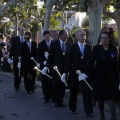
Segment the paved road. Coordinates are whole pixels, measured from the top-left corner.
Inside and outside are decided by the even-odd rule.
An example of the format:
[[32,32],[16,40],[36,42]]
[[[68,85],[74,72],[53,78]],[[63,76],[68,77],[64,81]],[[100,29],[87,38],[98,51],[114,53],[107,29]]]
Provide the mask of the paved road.
[[[99,120],[99,115],[98,106],[94,107],[94,117],[92,118],[88,118],[85,114],[83,108],[82,99],[81,95],[79,95],[78,100],[78,107],[77,114],[74,115],[69,113],[68,103],[69,99],[69,92],[70,91],[66,90],[66,95],[64,100],[64,104],[68,106],[67,107],[65,108],[54,108],[51,101],[48,103],[43,103],[43,97],[41,89],[41,83],[37,81],[36,84],[37,88],[35,92],[36,93],[30,94],[29,98],[26,94],[26,91],[24,90],[24,86],[22,81],[20,89],[17,93],[14,89],[13,84],[13,75],[10,73],[5,73],[1,71],[0,72],[0,120]],[[110,114],[107,103],[105,106],[105,108],[106,120],[109,120]],[[117,112],[118,120],[120,119],[119,112],[117,108]]]

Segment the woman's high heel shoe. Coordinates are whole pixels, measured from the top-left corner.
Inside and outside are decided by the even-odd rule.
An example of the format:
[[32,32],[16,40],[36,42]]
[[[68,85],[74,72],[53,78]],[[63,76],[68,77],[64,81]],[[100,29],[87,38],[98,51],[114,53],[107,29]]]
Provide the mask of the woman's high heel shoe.
[[116,119],[115,119],[111,117],[110,120],[118,120]]

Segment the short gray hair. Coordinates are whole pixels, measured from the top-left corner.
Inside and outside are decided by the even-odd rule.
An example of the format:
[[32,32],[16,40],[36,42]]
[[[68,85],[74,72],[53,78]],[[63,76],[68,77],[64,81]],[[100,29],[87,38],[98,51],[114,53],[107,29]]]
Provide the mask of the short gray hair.
[[58,31],[59,30],[52,30],[51,33],[51,37],[55,35]]
[[79,29],[75,34],[76,37],[78,35],[80,31],[86,31],[82,29]]
[[70,27],[65,27],[64,30],[66,30],[69,34],[71,31]]

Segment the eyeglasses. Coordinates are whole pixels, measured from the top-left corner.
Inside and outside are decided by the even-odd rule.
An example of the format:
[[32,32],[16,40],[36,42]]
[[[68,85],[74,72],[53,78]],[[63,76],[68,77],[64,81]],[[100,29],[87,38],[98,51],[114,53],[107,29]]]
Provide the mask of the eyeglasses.
[[110,39],[107,37],[101,37],[101,39]]
[[25,40],[29,40],[31,38],[24,38]]
[[80,34],[80,36],[86,36],[86,34]]

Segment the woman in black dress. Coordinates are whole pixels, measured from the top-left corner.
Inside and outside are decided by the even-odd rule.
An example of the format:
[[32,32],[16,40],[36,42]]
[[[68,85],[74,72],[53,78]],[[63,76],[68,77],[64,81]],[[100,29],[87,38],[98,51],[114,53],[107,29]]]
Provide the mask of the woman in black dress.
[[110,34],[107,32],[102,32],[99,37],[98,44],[99,45],[94,46],[91,58],[87,67],[86,73],[87,72],[88,76],[92,70],[91,71],[92,67],[94,70],[92,78],[93,80],[93,85],[96,101],[97,99],[99,109],[100,111],[100,120],[105,120],[104,109],[104,101],[108,101],[109,106],[111,111],[111,116],[110,120],[117,120],[116,115],[116,106],[115,102],[118,98],[119,88],[119,80],[118,63],[118,52],[116,47],[112,45],[111,39],[110,38]]

